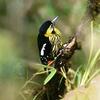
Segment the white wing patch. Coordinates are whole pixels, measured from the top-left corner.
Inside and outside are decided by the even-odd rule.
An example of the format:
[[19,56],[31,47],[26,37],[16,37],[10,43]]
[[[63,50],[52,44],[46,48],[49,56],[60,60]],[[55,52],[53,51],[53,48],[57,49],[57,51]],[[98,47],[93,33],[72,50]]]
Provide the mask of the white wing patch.
[[45,55],[44,54],[44,52],[46,45],[46,43],[45,43],[42,48],[41,51],[41,56]]

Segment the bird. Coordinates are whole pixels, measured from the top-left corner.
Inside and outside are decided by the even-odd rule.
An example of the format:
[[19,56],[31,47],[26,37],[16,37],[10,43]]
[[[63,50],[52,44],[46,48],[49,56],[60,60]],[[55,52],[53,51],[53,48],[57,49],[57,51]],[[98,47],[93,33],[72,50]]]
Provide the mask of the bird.
[[37,39],[39,52],[40,60],[43,65],[50,65],[51,62],[54,61],[54,60],[57,55],[57,51],[58,53],[59,48],[61,48],[62,44],[61,32],[60,31],[58,28],[56,28],[55,24],[58,18],[58,16],[56,17],[51,21],[52,20],[47,20],[44,22],[43,23],[40,27],[39,29],[39,33]]

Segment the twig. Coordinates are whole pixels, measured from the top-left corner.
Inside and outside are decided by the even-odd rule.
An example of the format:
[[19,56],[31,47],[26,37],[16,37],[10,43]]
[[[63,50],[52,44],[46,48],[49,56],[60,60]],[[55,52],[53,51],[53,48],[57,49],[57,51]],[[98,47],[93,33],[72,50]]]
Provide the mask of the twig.
[[27,85],[27,84],[31,82],[33,78],[34,78],[38,75],[39,75],[49,72],[47,71],[41,71],[43,72],[38,72],[34,74],[33,73],[33,77],[32,75],[31,78],[27,81],[26,82],[21,89],[21,90],[25,88]]

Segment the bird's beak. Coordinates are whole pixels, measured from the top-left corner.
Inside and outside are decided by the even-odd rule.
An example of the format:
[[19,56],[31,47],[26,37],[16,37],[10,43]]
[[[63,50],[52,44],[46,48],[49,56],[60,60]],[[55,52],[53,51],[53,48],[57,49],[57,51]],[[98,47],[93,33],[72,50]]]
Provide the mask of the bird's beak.
[[53,28],[54,27],[56,22],[58,18],[58,16],[57,16],[51,21],[52,23]]
[[58,17],[57,15],[52,21],[52,23],[55,23],[57,21]]

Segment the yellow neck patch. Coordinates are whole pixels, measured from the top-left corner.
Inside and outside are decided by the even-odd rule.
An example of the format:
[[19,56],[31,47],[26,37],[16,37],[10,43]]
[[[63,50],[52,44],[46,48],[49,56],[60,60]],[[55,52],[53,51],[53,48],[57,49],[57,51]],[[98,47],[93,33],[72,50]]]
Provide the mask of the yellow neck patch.
[[[52,34],[53,28],[49,27],[45,35],[45,37],[49,37],[52,36],[53,32]],[[60,31],[56,28],[54,28],[55,34],[61,35]]]
[[45,37],[50,37],[52,34],[53,28],[49,27],[46,32],[45,35]]

